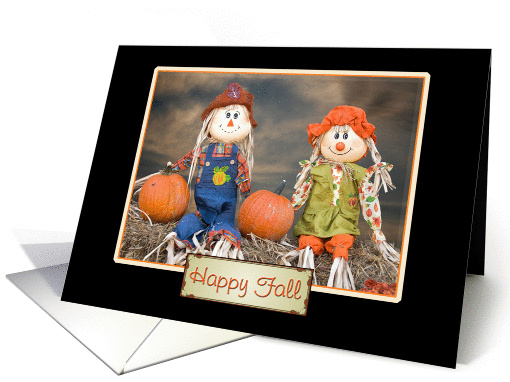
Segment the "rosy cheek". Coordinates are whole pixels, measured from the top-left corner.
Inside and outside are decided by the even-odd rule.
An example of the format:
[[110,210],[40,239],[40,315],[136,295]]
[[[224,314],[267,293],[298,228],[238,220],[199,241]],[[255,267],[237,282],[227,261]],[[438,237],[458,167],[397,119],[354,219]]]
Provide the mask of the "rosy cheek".
[[360,140],[357,139],[353,141],[351,147],[355,149],[363,148],[361,147],[364,146],[364,142]]

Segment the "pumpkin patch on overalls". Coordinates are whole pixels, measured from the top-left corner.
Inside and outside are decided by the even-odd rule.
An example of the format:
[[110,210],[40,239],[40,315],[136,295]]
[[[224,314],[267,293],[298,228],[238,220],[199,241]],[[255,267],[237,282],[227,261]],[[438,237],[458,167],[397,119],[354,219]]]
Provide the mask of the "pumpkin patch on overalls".
[[214,171],[213,182],[216,186],[220,186],[227,182],[229,182],[231,178],[230,175],[229,175],[225,173],[228,169],[230,167],[226,166],[222,167],[217,166],[212,170]]

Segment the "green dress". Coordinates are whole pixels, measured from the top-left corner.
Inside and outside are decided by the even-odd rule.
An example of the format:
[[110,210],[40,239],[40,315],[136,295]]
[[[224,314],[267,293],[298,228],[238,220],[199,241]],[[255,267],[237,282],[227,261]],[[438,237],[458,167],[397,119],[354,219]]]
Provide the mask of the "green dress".
[[359,188],[365,176],[366,169],[358,165],[351,163],[344,164],[353,169],[352,178],[347,174],[344,173],[341,180],[339,193],[340,197],[336,205],[332,205],[333,197],[333,188],[338,186],[334,184],[331,172],[331,167],[328,163],[312,167],[310,172],[313,180],[313,184],[302,216],[294,228],[294,236],[307,235],[311,235],[322,238],[328,238],[340,234],[344,234],[359,235],[358,222],[360,210],[359,201]]

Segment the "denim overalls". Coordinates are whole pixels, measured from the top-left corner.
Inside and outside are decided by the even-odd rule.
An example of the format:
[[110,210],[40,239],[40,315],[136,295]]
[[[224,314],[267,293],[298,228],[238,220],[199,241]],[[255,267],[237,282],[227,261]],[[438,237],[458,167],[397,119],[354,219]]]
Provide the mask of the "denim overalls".
[[206,153],[205,163],[201,170],[200,181],[196,183],[194,195],[198,214],[192,213],[184,216],[174,230],[177,234],[177,238],[192,248],[196,247],[192,240],[195,233],[204,230],[196,237],[200,241],[205,233],[208,233],[210,238],[216,234],[223,234],[238,248],[240,244],[240,233],[235,227],[235,218],[237,194],[237,185],[235,181],[238,171],[238,147],[233,143],[231,154],[225,157],[213,157],[213,153],[216,147],[216,143],[210,143]]

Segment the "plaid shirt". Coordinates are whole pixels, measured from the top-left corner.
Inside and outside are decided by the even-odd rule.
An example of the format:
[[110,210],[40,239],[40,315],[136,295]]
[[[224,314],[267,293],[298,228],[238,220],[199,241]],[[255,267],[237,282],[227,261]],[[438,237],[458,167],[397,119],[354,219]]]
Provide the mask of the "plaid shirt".
[[[249,196],[251,191],[251,184],[248,166],[246,160],[239,151],[237,156],[238,168],[238,172],[235,181],[242,193],[245,197]],[[174,172],[180,172],[190,167],[193,159],[194,150],[191,151],[171,166],[171,170]],[[214,147],[213,157],[227,157],[231,155],[233,143],[216,143]],[[205,161],[208,145],[207,145],[198,150],[201,150],[199,155],[198,162],[199,170],[196,183],[199,183]]]

